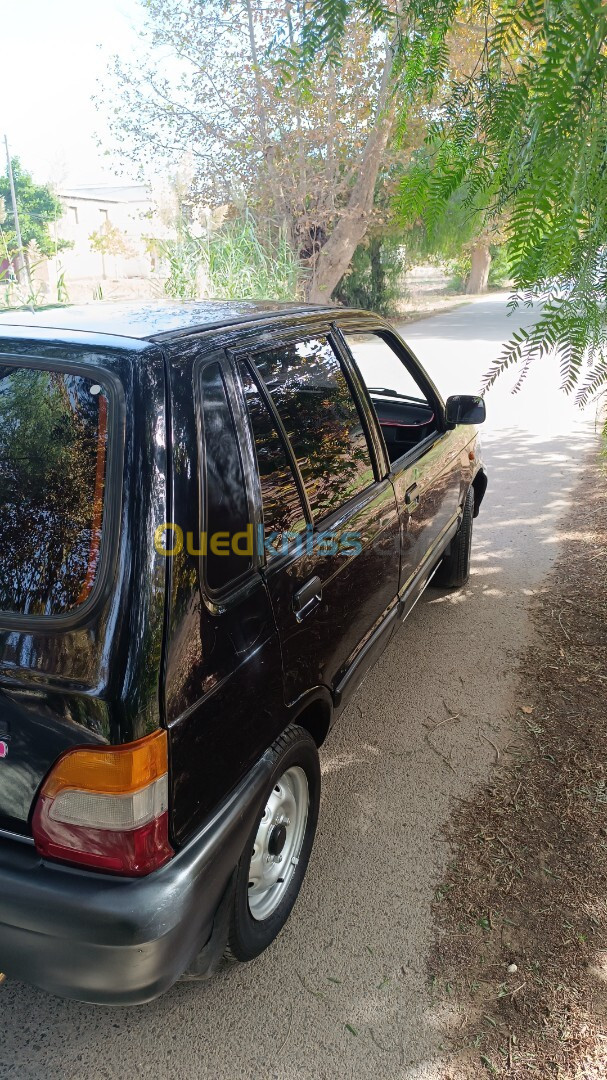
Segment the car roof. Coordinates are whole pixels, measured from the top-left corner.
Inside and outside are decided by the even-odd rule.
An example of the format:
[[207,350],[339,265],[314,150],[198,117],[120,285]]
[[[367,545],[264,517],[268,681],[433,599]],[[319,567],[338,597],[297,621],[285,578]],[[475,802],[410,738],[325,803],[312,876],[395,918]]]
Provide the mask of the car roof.
[[321,306],[273,301],[246,300],[220,300],[178,301],[161,299],[121,302],[102,302],[80,305],[61,305],[36,311],[14,310],[0,314],[0,335],[5,327],[30,327],[34,329],[51,329],[57,331],[77,331],[147,340],[197,329],[204,330],[273,316],[331,310]]

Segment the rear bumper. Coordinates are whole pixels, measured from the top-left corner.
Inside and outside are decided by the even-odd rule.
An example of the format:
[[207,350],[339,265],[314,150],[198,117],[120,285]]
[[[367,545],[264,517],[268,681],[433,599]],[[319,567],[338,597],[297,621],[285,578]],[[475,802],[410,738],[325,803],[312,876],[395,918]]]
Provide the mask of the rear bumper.
[[128,879],[79,870],[43,861],[33,847],[16,841],[0,841],[0,971],[61,996],[99,1004],[139,1004],[157,997],[175,982],[206,943],[204,963],[197,965],[200,972],[210,971],[223,950],[225,930],[220,906],[256,815],[261,809],[271,765],[266,754],[201,832],[164,867],[144,878]]

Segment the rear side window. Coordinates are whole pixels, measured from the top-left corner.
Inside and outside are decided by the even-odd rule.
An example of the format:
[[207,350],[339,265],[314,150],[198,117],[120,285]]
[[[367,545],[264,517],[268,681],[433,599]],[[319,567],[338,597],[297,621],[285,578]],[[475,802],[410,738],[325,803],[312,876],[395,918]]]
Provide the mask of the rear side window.
[[315,521],[341,506],[349,499],[370,485],[374,478],[369,449],[357,407],[336,355],[328,339],[320,336],[255,354],[255,363],[271,394],[297,460]]
[[252,427],[261,486],[264,523],[264,537],[270,548],[280,551],[287,533],[296,534],[306,528],[306,520],[299,492],[283,440],[276,428],[273,416],[252,376],[247,364],[241,361],[240,368],[243,388]]
[[249,519],[243,470],[235,427],[220,366],[215,363],[204,366],[201,374],[203,435],[205,468],[203,493],[205,510],[204,523],[206,538],[205,576],[207,585],[211,591],[223,591],[238,580],[252,565],[252,547],[247,531]]
[[108,401],[105,390],[93,379],[57,371],[0,365],[0,610],[13,614],[55,616],[72,612],[91,596],[99,570],[105,492],[108,430]]

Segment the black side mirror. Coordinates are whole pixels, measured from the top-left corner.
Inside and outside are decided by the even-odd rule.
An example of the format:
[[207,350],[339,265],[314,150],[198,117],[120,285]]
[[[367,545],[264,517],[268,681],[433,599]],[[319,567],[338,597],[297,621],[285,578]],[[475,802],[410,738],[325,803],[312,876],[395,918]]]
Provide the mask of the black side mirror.
[[474,425],[483,423],[486,418],[485,400],[481,397],[473,395],[454,395],[447,398],[445,409],[445,419],[449,425],[467,424]]

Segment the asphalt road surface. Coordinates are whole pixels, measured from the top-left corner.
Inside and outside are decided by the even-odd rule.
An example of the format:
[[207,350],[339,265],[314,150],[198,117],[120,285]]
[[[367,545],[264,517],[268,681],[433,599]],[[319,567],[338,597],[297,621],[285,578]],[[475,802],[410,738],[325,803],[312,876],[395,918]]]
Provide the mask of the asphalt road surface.
[[[433,930],[429,904],[449,855],[442,833],[454,801],[489,773],[496,747],[507,743],[515,720],[517,659],[531,632],[527,613],[529,601],[552,563],[556,548],[555,524],[568,512],[571,492],[596,439],[591,416],[583,419],[559,391],[555,360],[540,361],[519,396],[510,396],[510,374],[488,395],[488,419],[482,438],[490,482],[473,541],[473,571],[469,587],[456,595],[430,589],[365,681],[322,752],[324,789],[319,828],[308,875],[290,922],[272,948],[252,964],[233,968],[206,984],[180,984],[150,1006],[108,1009],[59,1000],[11,980],[0,991],[0,1076],[59,1080],[136,1077],[284,1080],[299,1078],[435,1078],[441,1075],[441,1044],[449,1015],[433,1003],[427,991],[426,957]],[[403,328],[404,335],[444,393],[478,391],[481,376],[521,318],[508,319],[505,296],[488,298]]]

